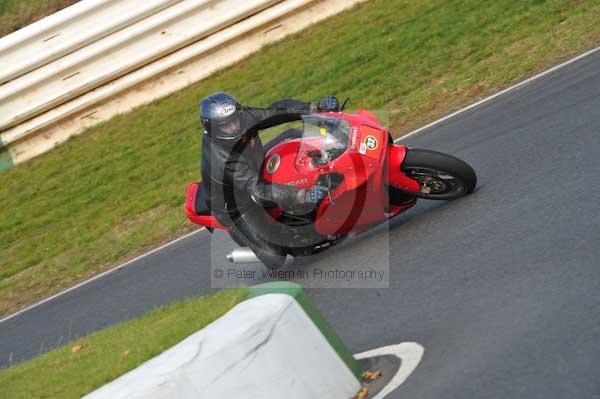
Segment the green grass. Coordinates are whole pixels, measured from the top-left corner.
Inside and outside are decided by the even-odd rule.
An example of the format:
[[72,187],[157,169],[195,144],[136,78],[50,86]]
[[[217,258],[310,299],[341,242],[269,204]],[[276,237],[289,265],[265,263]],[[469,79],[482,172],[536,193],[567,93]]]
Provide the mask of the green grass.
[[600,2],[556,0],[503,0],[423,1],[372,0],[265,49],[240,63],[180,92],[99,125],[50,152],[0,175],[0,313],[11,311],[64,288],[159,243],[165,242],[193,228],[182,213],[185,185],[199,175],[200,131],[197,112],[197,101],[212,91],[225,90],[234,93],[246,104],[263,106],[279,98],[315,99],[330,93],[353,97],[351,106],[387,110],[394,133],[399,134],[449,112],[595,45],[600,37]]
[[60,10],[79,1],[80,0],[0,0],[0,37],[9,34],[42,18]]
[[155,310],[137,319],[113,326],[31,360],[0,372],[1,397],[6,399],[61,398],[79,398],[154,357],[215,320],[247,297],[247,289],[223,290],[212,296],[191,299]]

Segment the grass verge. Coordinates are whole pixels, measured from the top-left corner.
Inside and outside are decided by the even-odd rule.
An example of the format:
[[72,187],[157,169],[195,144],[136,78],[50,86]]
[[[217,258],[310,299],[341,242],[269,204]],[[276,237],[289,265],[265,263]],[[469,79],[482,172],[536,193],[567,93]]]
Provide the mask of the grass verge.
[[3,398],[59,398],[63,399],[78,398],[111,381],[164,351],[218,318],[247,297],[247,289],[225,290],[210,296],[190,299],[157,309],[139,318],[113,326],[31,360],[7,369],[0,372],[0,383]]
[[32,23],[79,1],[80,0],[0,0],[0,37],[7,35]]
[[419,2],[400,0],[372,0],[271,46],[238,64],[182,91],[99,125],[50,152],[0,175],[0,314],[14,310],[73,284],[159,243],[167,241],[193,228],[181,212],[186,183],[198,178],[200,132],[197,114],[197,100],[213,91],[226,90],[236,94],[245,104],[264,105],[283,97],[314,99],[329,93],[353,97],[352,107],[388,110],[392,128],[398,135],[596,45],[600,35],[600,3],[570,0],[424,0]]

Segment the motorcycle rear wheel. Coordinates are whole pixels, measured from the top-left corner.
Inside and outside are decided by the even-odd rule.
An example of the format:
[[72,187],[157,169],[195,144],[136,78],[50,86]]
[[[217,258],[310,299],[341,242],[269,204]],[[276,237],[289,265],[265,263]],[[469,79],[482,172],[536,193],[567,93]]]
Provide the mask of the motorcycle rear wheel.
[[464,161],[450,155],[430,150],[409,148],[402,166],[402,170],[408,177],[417,181],[421,184],[421,189],[419,193],[414,193],[414,195],[420,198],[435,200],[453,200],[464,196],[472,192],[475,188],[477,181],[475,172],[471,166]]

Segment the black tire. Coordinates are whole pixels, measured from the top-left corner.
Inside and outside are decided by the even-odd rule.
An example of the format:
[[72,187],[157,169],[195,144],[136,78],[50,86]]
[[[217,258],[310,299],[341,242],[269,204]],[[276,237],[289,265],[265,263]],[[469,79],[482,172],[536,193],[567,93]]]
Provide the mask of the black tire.
[[228,232],[233,241],[241,247],[243,247],[247,245],[247,243],[232,229],[231,228]]
[[415,195],[420,198],[436,200],[453,200],[464,196],[472,192],[475,188],[477,181],[475,172],[471,166],[462,160],[444,153],[429,150],[409,148],[401,168],[406,175],[411,178],[420,182],[422,186],[421,192]]

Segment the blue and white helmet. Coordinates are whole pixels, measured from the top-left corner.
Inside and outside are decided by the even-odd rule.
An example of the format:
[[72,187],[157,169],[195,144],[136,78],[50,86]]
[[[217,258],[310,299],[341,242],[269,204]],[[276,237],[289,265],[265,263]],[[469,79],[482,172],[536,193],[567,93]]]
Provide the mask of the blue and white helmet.
[[216,92],[201,100],[200,105],[200,117],[203,126],[210,137],[225,140],[238,140],[244,135],[245,131],[240,115],[241,105],[234,96],[224,92]]

